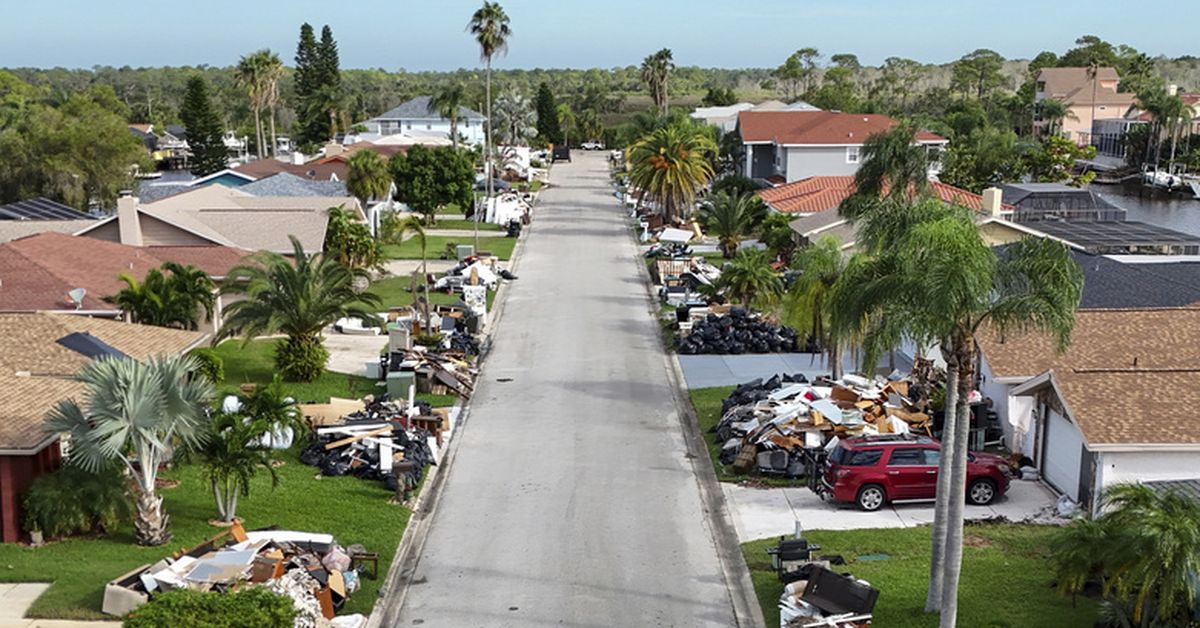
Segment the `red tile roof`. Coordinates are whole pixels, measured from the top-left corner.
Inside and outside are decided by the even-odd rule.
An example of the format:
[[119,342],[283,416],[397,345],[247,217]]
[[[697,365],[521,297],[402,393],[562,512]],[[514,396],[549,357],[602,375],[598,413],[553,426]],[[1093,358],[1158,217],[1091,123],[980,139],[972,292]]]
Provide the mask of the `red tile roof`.
[[[861,145],[872,134],[887,130],[896,124],[895,120],[885,115],[877,114],[855,114],[827,111],[744,111],[739,114],[738,128],[743,142],[772,142],[783,145]],[[947,141],[940,136],[921,130],[916,133],[916,141],[935,143]]]
[[83,310],[115,310],[113,306],[102,301],[103,297],[119,291],[124,284],[118,279],[119,273],[126,272],[141,280],[149,270],[171,261],[193,265],[216,277],[222,277],[250,251],[221,246],[134,247],[87,237],[48,232],[0,244],[0,312],[20,312],[45,310],[76,309],[64,299],[67,291],[83,287],[87,292],[82,305]]
[[[818,213],[830,210],[836,210],[840,203],[854,193],[854,176],[818,176],[804,179],[783,186],[759,191],[758,194],[763,201],[777,211],[783,213]],[[931,191],[946,203],[955,203],[976,211],[983,210],[982,196],[944,183],[930,181]],[[1013,206],[1005,204],[1003,209],[1012,210]]]

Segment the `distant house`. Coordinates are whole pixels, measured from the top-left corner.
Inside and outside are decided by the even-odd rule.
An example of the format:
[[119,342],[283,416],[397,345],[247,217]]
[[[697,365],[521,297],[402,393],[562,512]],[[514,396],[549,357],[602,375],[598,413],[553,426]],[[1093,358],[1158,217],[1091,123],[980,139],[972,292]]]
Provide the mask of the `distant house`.
[[[369,119],[362,123],[370,132],[385,136],[400,134],[437,134],[443,137],[449,137],[451,122],[435,111],[431,111],[429,105],[431,98],[427,96],[418,96],[376,117]],[[484,125],[485,117],[481,114],[465,107],[460,107],[457,131],[461,136],[465,137],[468,144],[481,144],[484,140]]]
[[[1057,100],[1065,105],[1068,113],[1061,122],[1061,131],[1065,136],[1081,145],[1092,144],[1093,121],[1103,119],[1120,118],[1136,100],[1136,94],[1118,92],[1120,77],[1113,67],[1100,67],[1093,73],[1089,67],[1057,67],[1040,69],[1036,78],[1035,105],[1047,99]],[[1037,124],[1044,125],[1049,121],[1042,120]]]
[[26,538],[22,525],[22,500],[35,479],[61,467],[60,435],[45,432],[46,414],[61,400],[72,397],[82,402],[87,388],[73,376],[92,359],[84,347],[102,343],[120,354],[137,359],[184,353],[199,345],[206,337],[203,333],[139,325],[88,317],[35,313],[0,315],[0,542],[15,543]]
[[[891,129],[897,123],[891,117],[878,114],[855,114],[816,110],[791,110],[787,111],[744,111],[739,114],[736,128],[742,147],[738,160],[739,171],[746,176],[775,185],[794,182],[811,177],[855,175],[860,165],[862,146],[870,135]],[[949,140],[925,131],[918,131],[916,138],[917,143],[927,148],[931,156],[931,175],[940,170],[940,154]]]

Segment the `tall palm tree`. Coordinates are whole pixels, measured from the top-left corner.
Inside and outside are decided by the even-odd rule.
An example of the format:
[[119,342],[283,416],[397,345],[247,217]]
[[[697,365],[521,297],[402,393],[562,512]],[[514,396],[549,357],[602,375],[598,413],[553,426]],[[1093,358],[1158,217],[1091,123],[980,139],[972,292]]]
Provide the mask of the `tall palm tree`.
[[115,460],[124,466],[135,487],[137,513],[135,537],[139,545],[162,545],[170,540],[169,519],[162,509],[162,498],[155,492],[158,469],[169,460],[174,445],[196,446],[201,442],[207,407],[215,394],[208,378],[191,376],[199,365],[190,357],[172,356],[141,361],[125,358],[102,358],[88,362],[76,377],[88,387],[82,406],[74,399],[59,401],[47,417],[46,428],[50,433],[69,433],[73,457],[85,470],[96,471]]
[[261,116],[261,112],[265,104],[267,91],[266,78],[267,68],[263,61],[262,54],[268,52],[264,50],[248,55],[242,56],[235,70],[235,77],[236,83],[247,91],[250,102],[250,107],[253,113],[256,133],[256,155],[260,160],[264,157],[265,136]]
[[[404,241],[410,235],[417,240],[419,246],[421,259],[420,280],[420,285],[425,298],[422,306],[426,327],[428,328],[430,319],[429,304],[429,286],[427,268],[427,239],[425,231],[420,219],[415,216],[410,216],[395,223],[389,235],[396,242]],[[416,287],[415,283],[411,288],[415,291]]]
[[392,188],[392,178],[386,160],[374,150],[362,149],[353,153],[347,161],[346,189],[353,195],[366,207],[370,200],[384,200]]
[[835,379],[841,376],[842,356],[840,351],[843,339],[834,333],[835,329],[830,323],[832,316],[832,296],[847,267],[848,257],[843,253],[841,242],[834,236],[827,235],[821,237],[812,245],[799,250],[792,261],[792,267],[800,273],[789,289],[784,301],[784,318],[798,329],[807,328],[812,337],[826,354],[832,375]]
[[766,209],[759,198],[752,194],[736,195],[723,191],[714,194],[701,203],[698,216],[700,223],[705,229],[706,234],[717,238],[721,252],[725,258],[733,258],[740,241],[751,234],[765,216]]
[[714,173],[711,161],[717,150],[716,142],[706,130],[690,124],[673,124],[660,128],[639,140],[629,149],[630,183],[654,199],[667,222],[674,222],[691,210],[698,190],[712,179]]
[[450,124],[450,133],[453,149],[458,150],[458,124],[463,118],[461,110],[466,98],[464,88],[461,84],[455,83],[438,88],[430,99],[428,107],[431,113],[436,113],[444,119],[448,120]]
[[585,110],[579,115],[578,122],[578,127],[582,135],[592,139],[599,139],[603,133],[604,128],[602,120],[596,110],[590,108]]
[[1068,119],[1077,120],[1077,116],[1062,102],[1058,100],[1048,98],[1039,102],[1037,108],[1038,118],[1042,121],[1047,123],[1047,134],[1051,136],[1057,135],[1061,130],[1063,120]]
[[265,87],[264,100],[264,105],[268,112],[270,143],[269,151],[272,156],[276,155],[277,145],[276,122],[276,111],[280,102],[278,84],[285,71],[284,66],[279,56],[275,53],[265,49],[256,54],[261,55],[262,75]]
[[659,115],[666,115],[668,110],[668,85],[670,72],[675,68],[671,50],[664,48],[653,54],[646,57],[640,69],[641,81],[646,84],[651,93],[652,99],[659,112]]
[[270,251],[260,251],[251,257],[251,262],[237,266],[229,272],[222,287],[222,293],[244,296],[226,309],[224,326],[216,340],[240,335],[246,343],[255,337],[270,334],[284,334],[288,338],[275,349],[275,366],[286,381],[314,381],[323,371],[328,355],[321,337],[322,330],[340,318],[357,317],[369,325],[379,322],[373,310],[381,305],[380,297],[370,292],[356,292],[354,285],[357,278],[366,278],[366,270],[346,268],[324,254],[307,255],[297,237],[290,236],[294,253],[289,257]]
[[728,299],[749,308],[753,305],[765,307],[775,304],[783,291],[783,283],[779,273],[771,266],[772,258],[767,251],[760,249],[745,249],[738,252],[731,262],[727,263],[716,283],[717,290]]
[[[872,363],[888,345],[894,346],[903,335],[922,343],[932,340],[940,344],[947,367],[946,418],[939,469],[927,611],[941,610],[941,626],[955,625],[962,550],[962,519],[965,496],[969,408],[966,395],[973,388],[977,333],[984,324],[1001,331],[1030,330],[1048,333],[1062,350],[1068,343],[1082,289],[1082,273],[1063,244],[1049,239],[1028,239],[1009,246],[999,257],[981,240],[970,211],[929,199],[920,201],[926,219],[910,226],[872,257],[847,267],[843,287],[834,293],[834,326],[842,333],[864,333],[864,363]],[[893,214],[861,216],[860,222],[893,219]]]
[[574,130],[578,123],[578,118],[568,103],[562,102],[557,105],[556,112],[560,126],[564,135],[564,145],[570,146],[569,138],[571,130]]
[[929,186],[929,160],[926,148],[916,142],[917,127],[903,122],[886,131],[873,134],[866,138],[860,153],[861,163],[855,175],[855,194],[843,201],[839,209],[841,213],[853,219],[859,214],[868,211],[870,205],[886,195],[904,199],[927,193]]
[[[507,52],[507,41],[512,34],[509,24],[509,19],[499,2],[486,1],[472,16],[467,28],[479,45],[481,58],[486,64],[485,85],[485,107],[486,129],[483,155],[486,181],[486,203],[490,205],[493,194],[494,176],[491,170],[491,155],[493,126],[491,104],[491,69],[493,56]],[[479,245],[478,221],[476,221],[474,237],[474,245],[477,250]]]

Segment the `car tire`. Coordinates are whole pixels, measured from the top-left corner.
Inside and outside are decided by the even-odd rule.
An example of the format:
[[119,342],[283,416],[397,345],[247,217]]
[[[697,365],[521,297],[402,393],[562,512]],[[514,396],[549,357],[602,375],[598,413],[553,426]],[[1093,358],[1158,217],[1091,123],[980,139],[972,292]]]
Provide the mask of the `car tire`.
[[877,511],[885,505],[887,501],[886,493],[883,487],[879,485],[872,484],[864,486],[860,489],[856,498],[856,502],[860,509],[869,512]]
[[970,504],[982,506],[990,504],[996,498],[996,485],[991,479],[980,479],[976,480],[969,485],[967,492],[967,499]]

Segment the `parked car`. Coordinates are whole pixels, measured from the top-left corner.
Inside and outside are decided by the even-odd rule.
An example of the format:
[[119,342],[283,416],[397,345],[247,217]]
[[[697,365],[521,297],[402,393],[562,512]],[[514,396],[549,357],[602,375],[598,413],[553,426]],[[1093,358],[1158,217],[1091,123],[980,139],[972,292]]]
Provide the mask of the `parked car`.
[[[876,511],[890,501],[936,498],[940,444],[929,437],[911,435],[884,435],[853,438],[841,440],[828,457],[822,478],[822,496],[831,498],[835,501],[856,503],[863,510]],[[986,505],[1007,491],[1014,473],[1007,460],[999,456],[978,452],[969,452],[967,470],[967,502],[976,505]]]
[[604,145],[602,141],[596,140],[590,140],[583,142],[579,147],[584,150],[604,150]]
[[554,146],[552,153],[552,162],[563,161],[571,162],[570,148],[566,146]]

